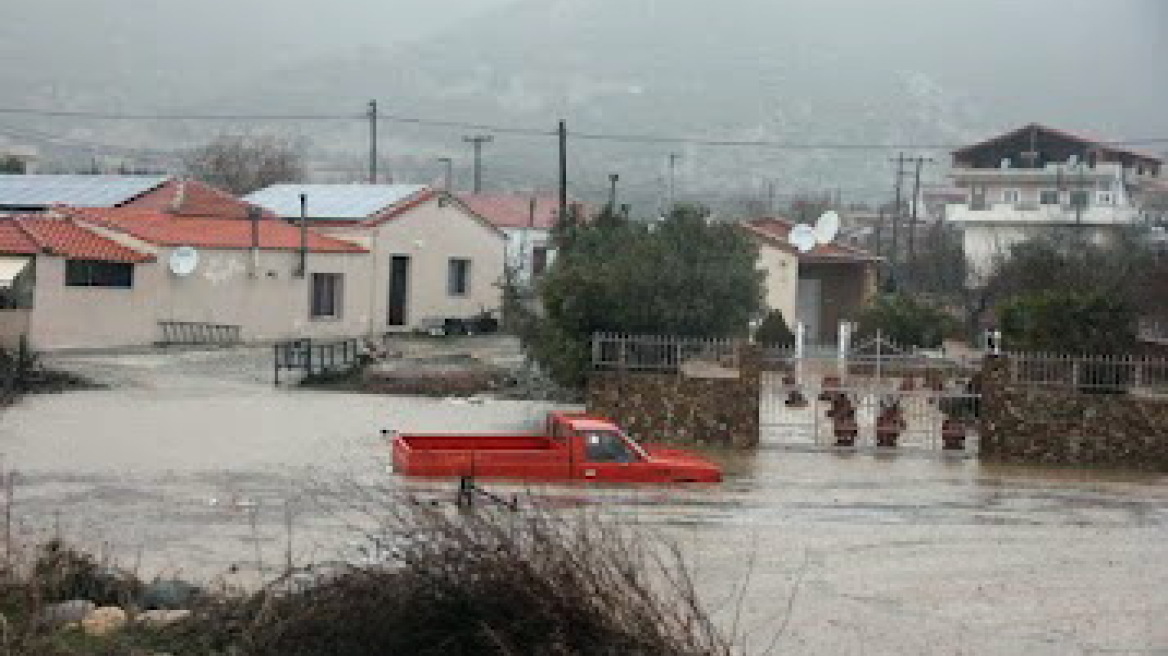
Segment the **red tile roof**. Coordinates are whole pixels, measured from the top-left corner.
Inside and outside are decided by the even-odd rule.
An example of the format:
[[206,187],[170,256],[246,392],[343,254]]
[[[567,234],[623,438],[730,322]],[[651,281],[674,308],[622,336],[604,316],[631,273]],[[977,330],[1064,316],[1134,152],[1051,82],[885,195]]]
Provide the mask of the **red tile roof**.
[[880,258],[860,249],[835,243],[818,245],[809,252],[801,253],[789,243],[788,236],[795,224],[788,220],[777,218],[760,218],[745,222],[740,226],[751,234],[784,251],[798,256],[800,260],[811,262],[877,262]]
[[[559,204],[558,197],[549,195],[497,194],[462,194],[457,197],[473,212],[499,228],[529,228],[550,229],[555,225],[559,212]],[[531,202],[534,197],[536,203],[534,219],[532,219]]]
[[118,243],[66,218],[48,215],[0,217],[0,253],[28,255],[47,254],[76,259],[134,263],[149,262],[155,259],[152,254],[141,252]]
[[[195,180],[171,179],[161,186],[121,206],[127,208],[164,211],[175,216],[232,219],[248,219],[248,210],[252,205],[225,191],[203,182]],[[265,216],[276,218],[275,214],[262,209]]]
[[[187,246],[217,249],[246,249],[252,246],[251,222],[234,219],[195,217],[177,217],[166,212],[131,208],[85,209],[71,208],[67,210],[77,219],[126,233],[145,242],[166,246]],[[300,246],[300,228],[279,219],[266,218],[259,221],[259,247],[268,250],[297,250]],[[323,235],[310,229],[308,233],[307,245],[311,252],[352,253],[366,253],[366,249],[351,242]]]

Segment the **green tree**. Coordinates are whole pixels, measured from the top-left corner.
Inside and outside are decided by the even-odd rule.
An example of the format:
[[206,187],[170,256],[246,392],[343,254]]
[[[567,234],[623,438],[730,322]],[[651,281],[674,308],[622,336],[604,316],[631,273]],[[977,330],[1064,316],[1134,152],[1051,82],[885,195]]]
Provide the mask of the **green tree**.
[[788,345],[794,343],[795,337],[780,310],[770,310],[755,331],[754,339],[759,343],[770,345]]
[[707,224],[704,208],[682,204],[663,221],[653,224],[627,221],[616,216],[574,226],[560,238],[561,250],[540,288],[544,311],[530,344],[533,355],[560,384],[574,387],[580,385],[588,368],[590,336],[597,331],[710,337],[744,335],[762,303],[762,273],[756,268],[757,248],[730,225]]
[[15,174],[22,174],[26,173],[26,164],[23,159],[14,155],[0,156],[0,173]]
[[881,336],[901,346],[917,346],[927,348],[935,348],[941,345],[943,339],[958,333],[958,323],[952,316],[942,309],[912,296],[901,294],[888,294],[879,297],[860,314],[857,333],[865,337],[875,336],[879,331]]
[[1011,349],[1076,354],[1098,353],[1112,354],[1129,352],[1137,343],[1137,314],[1130,302],[1123,298],[1095,291],[1050,290],[1022,295],[1005,304],[1000,310],[1001,326],[1006,345]]

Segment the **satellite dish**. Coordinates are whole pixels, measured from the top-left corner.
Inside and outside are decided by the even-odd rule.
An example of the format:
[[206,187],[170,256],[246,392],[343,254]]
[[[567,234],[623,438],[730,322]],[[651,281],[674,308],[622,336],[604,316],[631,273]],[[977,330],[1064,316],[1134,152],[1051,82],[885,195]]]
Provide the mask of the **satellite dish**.
[[790,232],[788,238],[789,243],[797,249],[801,253],[805,253],[810,251],[818,244],[815,230],[810,226],[803,224],[798,224]]
[[181,277],[187,276],[194,272],[198,264],[199,257],[198,253],[194,248],[187,246],[180,246],[172,251],[168,262],[170,270],[174,275]]
[[841,223],[839,215],[834,211],[829,210],[823,213],[816,222],[814,229],[817,242],[822,245],[831,243],[837,236],[840,229]]

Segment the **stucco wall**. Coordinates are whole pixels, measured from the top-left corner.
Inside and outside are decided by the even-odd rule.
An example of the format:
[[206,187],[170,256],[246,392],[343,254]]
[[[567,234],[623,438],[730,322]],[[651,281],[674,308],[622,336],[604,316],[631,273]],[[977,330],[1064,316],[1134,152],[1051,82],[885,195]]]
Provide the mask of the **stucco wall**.
[[[362,335],[368,322],[367,303],[369,279],[365,274],[365,257],[359,254],[308,254],[308,275],[302,278],[293,276],[299,255],[290,251],[260,251],[256,275],[252,277],[252,257],[250,251],[201,249],[198,268],[190,276],[181,278],[171,274],[165,264],[171,249],[161,248],[156,262],[135,265],[133,289],[70,287],[64,285],[65,261],[61,257],[38,257],[36,290],[30,328],[34,348],[41,350],[135,346],[154,343],[161,338],[158,321],[186,321],[241,325],[243,339],[249,341],[296,337],[324,337]],[[342,311],[340,319],[310,319],[309,314],[309,282],[313,272],[343,274]]]
[[770,310],[779,310],[788,324],[793,326],[796,321],[799,267],[796,256],[763,243],[759,243],[759,268],[765,272],[765,303]]
[[[432,199],[374,228],[338,227],[326,229],[332,235],[368,244],[371,251],[366,267],[374,283],[366,292],[371,310],[367,330],[374,334],[403,328],[388,326],[389,275],[391,258],[397,254],[411,257],[406,328],[416,326],[424,319],[438,317],[470,317],[484,309],[497,310],[501,307],[506,241],[504,234],[484,224],[454,204]],[[471,259],[470,288],[465,296],[450,296],[447,290],[448,260],[455,257]]]

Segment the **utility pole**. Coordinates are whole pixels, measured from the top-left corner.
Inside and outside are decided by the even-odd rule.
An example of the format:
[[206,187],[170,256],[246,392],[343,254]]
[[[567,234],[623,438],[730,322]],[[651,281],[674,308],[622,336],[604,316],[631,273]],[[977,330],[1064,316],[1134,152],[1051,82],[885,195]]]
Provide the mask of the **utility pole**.
[[676,153],[670,153],[669,158],[668,200],[667,213],[672,212],[674,206],[676,202],[676,195],[675,176],[676,164],[681,156]]
[[565,120],[560,120],[558,126],[559,158],[559,217],[558,221],[566,221],[568,212],[568,201],[567,186],[568,182],[567,155],[567,128]]
[[473,144],[474,156],[474,180],[473,191],[477,194],[482,192],[482,165],[481,161],[482,145],[493,141],[493,137],[489,135],[477,135],[473,136],[465,136],[462,141]]
[[438,162],[445,164],[444,190],[448,192],[452,191],[453,159],[450,157],[438,157]]
[[892,218],[892,234],[890,254],[890,260],[893,282],[897,279],[899,241],[899,229],[902,211],[902,179],[904,172],[903,166],[906,161],[904,154],[899,152],[895,160],[897,166],[894,191],[894,204]]
[[776,189],[774,180],[767,180],[767,213],[772,215],[775,211]]
[[915,168],[913,194],[911,208],[911,215],[908,239],[908,260],[910,279],[916,275],[915,270],[916,257],[915,246],[915,235],[918,218],[918,201],[920,193],[921,177],[922,168],[924,163],[933,161],[932,159],[921,156],[911,158],[915,163]]
[[615,214],[617,211],[617,185],[619,178],[619,174],[613,173],[609,175],[610,186],[609,205],[610,211]]
[[378,158],[377,145],[378,139],[377,135],[378,109],[376,100],[371,100],[368,104],[368,108],[367,117],[369,121],[370,146],[369,161],[369,184],[377,184],[377,166]]

